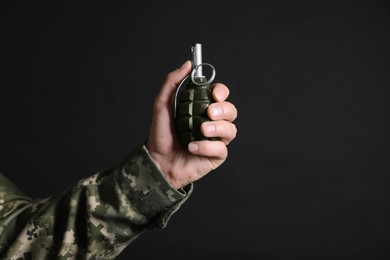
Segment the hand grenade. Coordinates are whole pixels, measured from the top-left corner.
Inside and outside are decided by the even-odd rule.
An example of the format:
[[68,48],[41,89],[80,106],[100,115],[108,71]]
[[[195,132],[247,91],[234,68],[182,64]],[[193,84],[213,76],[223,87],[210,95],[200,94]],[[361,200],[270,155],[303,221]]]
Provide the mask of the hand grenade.
[[[200,127],[203,122],[210,121],[207,115],[207,107],[214,101],[211,94],[210,83],[214,80],[216,72],[214,67],[208,63],[202,63],[202,53],[201,44],[197,43],[194,47],[191,48],[192,56],[192,72],[181,83],[177,89],[174,98],[174,117],[178,136],[182,144],[187,147],[190,142],[196,140],[215,140],[218,138],[208,138],[203,136],[200,130]],[[203,75],[202,68],[204,66],[209,66],[212,70],[212,75],[208,81]],[[179,91],[186,81],[188,82],[186,85],[186,90]]]

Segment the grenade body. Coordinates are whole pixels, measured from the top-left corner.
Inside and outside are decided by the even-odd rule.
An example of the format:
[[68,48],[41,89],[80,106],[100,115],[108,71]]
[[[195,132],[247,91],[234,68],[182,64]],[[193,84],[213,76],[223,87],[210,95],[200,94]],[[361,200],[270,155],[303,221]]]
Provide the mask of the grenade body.
[[200,129],[201,124],[207,121],[210,121],[207,114],[207,109],[210,104],[214,102],[211,93],[210,84],[195,85],[191,80],[187,85],[185,90],[180,93],[176,102],[176,116],[175,121],[179,139],[184,146],[187,146],[191,141],[198,140],[215,140],[215,138],[208,138],[203,136]]

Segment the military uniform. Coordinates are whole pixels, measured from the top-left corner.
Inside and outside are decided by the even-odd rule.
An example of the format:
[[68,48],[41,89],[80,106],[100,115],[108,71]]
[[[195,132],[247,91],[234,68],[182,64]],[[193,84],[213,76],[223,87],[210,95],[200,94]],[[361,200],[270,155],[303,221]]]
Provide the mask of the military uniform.
[[0,173],[0,259],[113,259],[130,243],[145,231],[155,227],[164,228],[170,218],[188,198],[192,191],[192,184],[178,191],[167,182],[156,167],[145,146],[143,145],[136,149],[116,168],[100,172],[88,178],[82,180],[59,195],[44,199],[33,200],[26,196]]

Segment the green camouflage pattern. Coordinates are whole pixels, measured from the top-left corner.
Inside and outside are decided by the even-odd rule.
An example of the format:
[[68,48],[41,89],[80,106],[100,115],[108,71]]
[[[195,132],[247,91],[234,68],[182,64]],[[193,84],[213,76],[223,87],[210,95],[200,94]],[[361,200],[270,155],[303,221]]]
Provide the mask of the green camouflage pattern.
[[192,184],[178,191],[167,182],[157,168],[143,144],[127,157],[119,167],[97,173],[80,181],[57,196],[38,200],[33,200],[26,196],[0,173],[0,259],[20,260],[35,259],[114,259],[128,245],[145,231],[155,228],[165,228],[170,218],[189,197],[193,188]]

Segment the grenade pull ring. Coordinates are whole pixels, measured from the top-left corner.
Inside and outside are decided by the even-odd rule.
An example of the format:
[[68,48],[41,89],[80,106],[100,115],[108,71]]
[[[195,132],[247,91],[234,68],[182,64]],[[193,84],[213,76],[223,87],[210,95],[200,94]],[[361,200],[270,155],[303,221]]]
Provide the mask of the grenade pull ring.
[[[214,79],[216,74],[216,70],[215,70],[214,66],[209,63],[201,63],[201,64],[194,66],[194,67],[191,73],[191,79],[194,84],[199,85],[206,85],[211,83]],[[209,80],[205,82],[199,83],[196,79],[195,81],[195,76],[197,73],[202,67],[203,66],[207,66],[211,68],[212,70],[212,74]],[[201,77],[203,77],[202,75]]]

